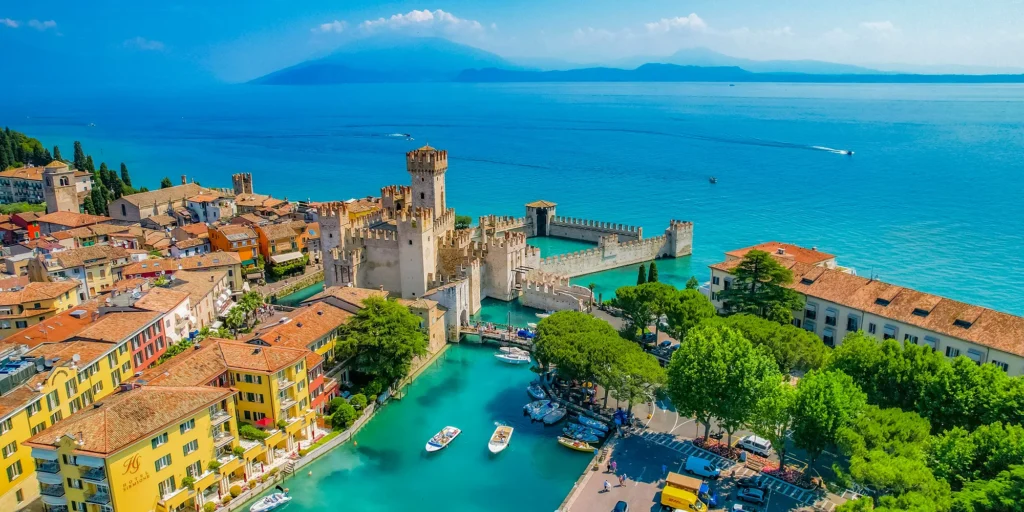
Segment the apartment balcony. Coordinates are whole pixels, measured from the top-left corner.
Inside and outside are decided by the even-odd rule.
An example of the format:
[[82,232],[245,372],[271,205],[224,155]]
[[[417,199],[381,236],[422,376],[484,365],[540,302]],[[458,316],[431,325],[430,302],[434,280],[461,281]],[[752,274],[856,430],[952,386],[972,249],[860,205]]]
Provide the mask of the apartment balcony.
[[65,493],[65,489],[63,485],[41,484],[40,487],[40,492],[43,496],[58,497],[64,497]]
[[284,378],[285,379],[277,379],[277,383],[278,389],[282,391],[287,389],[294,385],[295,385],[295,381]]
[[214,444],[217,449],[228,444],[234,440],[234,436],[226,432],[221,431],[214,435]]
[[107,484],[107,477],[103,468],[90,468],[88,469],[83,469],[80,474],[80,478],[91,483]]
[[60,467],[59,462],[55,460],[51,461],[44,461],[36,458],[36,468],[38,472],[53,474],[58,474],[60,471]]
[[65,505],[49,505],[45,508],[47,512],[69,512],[69,508]]
[[214,427],[218,426],[224,423],[230,419],[230,414],[226,411],[220,410],[211,416],[211,425]]
[[295,405],[298,402],[294,399],[289,397],[285,397],[281,399],[281,403],[280,410],[285,411]]
[[86,502],[89,503],[101,505],[109,505],[111,501],[109,492],[94,492],[86,495]]

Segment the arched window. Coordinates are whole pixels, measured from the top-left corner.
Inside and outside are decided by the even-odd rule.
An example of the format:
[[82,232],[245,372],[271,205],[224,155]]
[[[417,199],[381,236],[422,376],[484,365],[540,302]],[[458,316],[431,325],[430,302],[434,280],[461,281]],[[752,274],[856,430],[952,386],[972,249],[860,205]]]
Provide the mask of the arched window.
[[60,186],[67,186],[69,185],[69,181],[67,177],[65,176],[64,176],[60,178]]

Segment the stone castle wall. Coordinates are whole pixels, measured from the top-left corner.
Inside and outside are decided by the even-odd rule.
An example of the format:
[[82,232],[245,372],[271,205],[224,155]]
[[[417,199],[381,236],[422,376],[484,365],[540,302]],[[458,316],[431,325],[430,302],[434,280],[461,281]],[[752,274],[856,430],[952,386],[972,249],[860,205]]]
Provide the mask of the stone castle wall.
[[525,306],[546,311],[560,311],[564,310],[585,311],[592,301],[592,293],[588,288],[570,284],[569,278],[565,276],[549,274],[538,270],[533,270],[528,273],[523,284],[520,302]]
[[670,241],[667,235],[647,239],[621,242],[614,239],[619,235],[606,235],[599,240],[599,246],[595,248],[577,252],[549,257],[541,260],[539,268],[543,272],[572,277],[635,264],[652,260],[669,252]]
[[548,231],[550,236],[597,243],[602,236],[612,234],[618,235],[618,239],[623,242],[642,239],[642,227],[590,220],[557,216],[552,218]]

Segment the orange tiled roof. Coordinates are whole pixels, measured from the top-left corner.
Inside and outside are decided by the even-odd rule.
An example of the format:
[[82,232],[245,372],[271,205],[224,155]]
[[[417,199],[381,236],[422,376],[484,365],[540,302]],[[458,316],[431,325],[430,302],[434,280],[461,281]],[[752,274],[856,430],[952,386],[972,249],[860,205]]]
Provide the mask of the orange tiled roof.
[[182,291],[173,290],[159,287],[154,287],[133,304],[134,307],[166,314],[173,310],[189,298],[188,294]]
[[80,439],[75,453],[107,456],[170,427],[175,427],[182,420],[200,413],[210,406],[233,395],[235,391],[231,389],[203,386],[190,387],[143,387],[116,394],[102,400],[95,407],[71,416],[61,421],[26,441],[26,445],[50,448],[64,436]]
[[296,348],[306,348],[310,344],[326,336],[349,320],[354,315],[339,308],[324,302],[317,302],[294,311],[289,316],[289,322],[282,324],[276,324],[255,333],[251,338],[261,340],[274,346],[284,346]]
[[0,177],[11,179],[18,179],[36,181],[42,181],[42,175],[44,171],[44,167],[19,167],[21,168],[8,169],[0,172]]
[[[112,344],[90,341],[71,341],[60,343],[44,343],[33,348],[26,353],[24,357],[43,357],[47,359],[59,358],[54,365],[67,366],[73,363],[78,367],[83,368],[92,364],[113,349]],[[74,357],[78,356],[77,362]]]
[[76,280],[65,280],[67,281],[44,282],[29,282],[21,289],[17,291],[6,291],[0,292],[0,305],[18,305],[30,302],[55,299],[60,296],[73,290],[79,286],[80,282]]
[[157,366],[144,371],[135,382],[148,386],[161,386],[206,385],[218,376],[230,370],[253,372],[263,374],[272,374],[304,359],[310,351],[306,349],[298,349],[286,347],[262,346],[235,341],[215,338],[208,338],[201,343],[199,348],[184,352]]
[[41,396],[30,384],[24,383],[5,394],[0,397],[0,419],[2,419],[33,401]]
[[75,267],[98,261],[109,261],[128,258],[128,253],[124,248],[106,245],[96,245],[92,246],[77,248],[53,253],[52,258],[58,261],[62,268],[68,268]]
[[89,327],[79,332],[75,337],[111,343],[118,343],[127,339],[158,320],[163,314],[155,311],[141,311],[139,312],[112,312],[104,315]]
[[760,250],[774,255],[779,259],[791,259],[797,262],[815,265],[835,258],[834,255],[819,251],[815,248],[809,249],[795,245],[772,241],[745,248],[727,252],[726,255],[733,258],[743,258],[750,250]]
[[197,223],[193,224],[188,224],[177,228],[195,237],[203,235],[208,235],[210,227],[203,223]]
[[113,220],[109,217],[101,216],[72,212],[66,211],[58,211],[41,216],[38,220],[42,222],[70,227],[79,227]]
[[350,304],[361,307],[364,300],[371,297],[378,297],[385,298],[389,295],[387,291],[376,289],[370,289],[342,286],[332,286],[304,301],[304,303],[308,303],[322,300],[328,297],[334,297]]
[[195,270],[182,270],[175,273],[175,278],[169,285],[172,289],[188,293],[193,304],[197,304],[207,296],[212,293],[216,285],[222,281],[227,275],[227,270],[211,270],[207,271]]
[[30,282],[28,276],[17,276],[15,277],[11,277],[0,279],[0,290],[8,290],[15,287],[24,287]]
[[543,208],[547,208],[557,206],[557,203],[552,202],[544,200],[538,200],[532,202],[525,205],[526,207]]
[[221,198],[220,194],[205,193],[189,197],[187,200],[191,202],[203,203],[215,201]]
[[218,228],[211,228],[220,232],[222,236],[231,241],[236,241],[246,239],[251,239],[256,238],[256,233],[248,227],[243,225],[236,225],[228,224],[230,225],[225,225]]
[[4,343],[21,344],[33,347],[45,343],[53,343],[66,341],[90,325],[93,320],[93,316],[101,305],[100,301],[92,300],[70,309],[27,328],[10,335],[3,340]]

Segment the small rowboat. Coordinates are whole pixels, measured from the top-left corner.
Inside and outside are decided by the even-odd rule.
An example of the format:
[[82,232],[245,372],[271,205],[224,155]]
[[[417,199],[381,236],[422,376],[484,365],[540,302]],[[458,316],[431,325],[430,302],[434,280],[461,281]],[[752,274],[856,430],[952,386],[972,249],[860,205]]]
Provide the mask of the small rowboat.
[[602,422],[581,414],[578,416],[577,421],[583,426],[606,432],[608,431],[608,426]]
[[546,425],[552,425],[564,419],[567,413],[567,409],[563,407],[557,407],[551,411],[543,417],[543,423]]
[[425,448],[427,452],[434,452],[444,448],[461,433],[461,430],[452,426],[446,426],[445,428],[430,439],[427,443]]
[[292,498],[284,493],[278,492],[266,496],[262,498],[250,507],[250,512],[267,512],[275,509],[288,503]]
[[587,434],[602,438],[607,435],[607,432],[602,431],[598,429],[589,428],[575,423],[569,423],[568,428]]
[[594,448],[589,444],[585,442],[571,439],[566,437],[558,437],[558,443],[566,447],[576,451],[592,453],[594,452]]
[[495,430],[488,444],[488,448],[490,452],[495,454],[499,453],[508,447],[514,429],[509,426],[498,426]]
[[531,384],[527,389],[528,394],[535,399],[540,400],[547,398],[547,394],[541,386],[537,384]]

